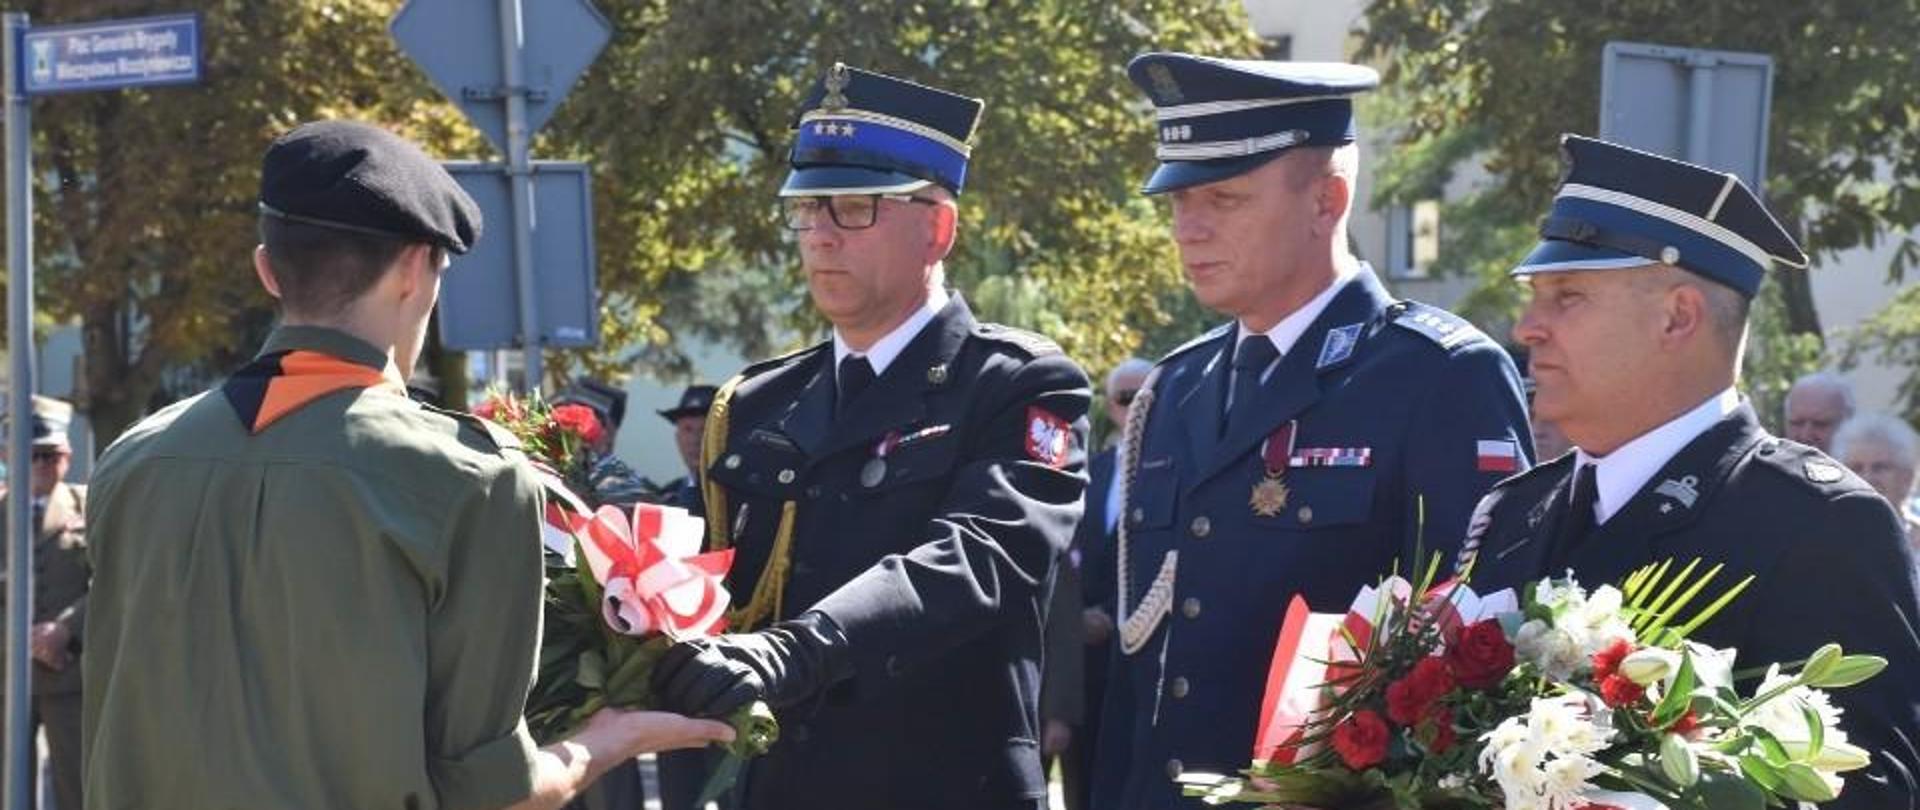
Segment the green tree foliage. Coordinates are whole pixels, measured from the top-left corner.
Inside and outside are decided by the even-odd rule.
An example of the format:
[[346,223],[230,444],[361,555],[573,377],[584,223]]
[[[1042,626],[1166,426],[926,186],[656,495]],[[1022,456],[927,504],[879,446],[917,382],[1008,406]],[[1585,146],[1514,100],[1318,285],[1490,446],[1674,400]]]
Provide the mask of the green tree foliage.
[[271,301],[260,289],[252,270],[259,157],[270,139],[303,121],[329,115],[381,121],[444,150],[471,148],[472,136],[401,58],[384,26],[399,4],[390,0],[311,0],[265,3],[236,0],[37,0],[23,4],[36,26],[194,10],[201,16],[205,80],[199,85],[51,96],[33,102],[37,287],[39,307],[58,318],[78,321],[84,333],[87,406],[95,433],[103,445],[172,390],[172,378],[198,383],[229,370],[251,354],[271,321]]
[[[1509,4],[1490,0],[1374,0],[1368,7],[1362,53],[1387,67],[1376,119],[1396,128],[1400,147],[1386,162],[1377,198],[1398,202],[1438,197],[1457,167],[1476,162],[1485,167],[1489,182],[1442,208],[1441,270],[1479,275],[1487,282],[1471,302],[1479,316],[1510,314],[1518,298],[1498,277],[1523,255],[1560,175],[1556,138],[1563,132],[1593,133],[1597,119],[1602,49],[1614,40],[1766,53],[1776,62],[1766,190],[1770,205],[1818,260],[1907,231],[1920,222],[1920,66],[1913,43],[1920,40],[1920,0],[1839,0],[1809,4],[1758,0],[1692,3],[1669,0],[1537,0]],[[1782,295],[1763,301],[1748,369],[1750,382],[1762,387],[1818,359],[1819,323],[1804,274],[1775,273]],[[1920,246],[1907,236],[1890,271],[1897,276],[1920,258]],[[1796,336],[1779,336],[1760,330],[1771,324]]]
[[561,113],[538,151],[595,161],[603,332],[614,349],[583,361],[626,360],[625,346],[643,349],[642,359],[673,368],[672,339],[693,336],[730,342],[750,355],[764,354],[818,332],[797,267],[797,253],[774,214],[796,113],[804,91],[836,60],[985,98],[964,198],[960,244],[947,264],[951,283],[971,296],[982,314],[1049,333],[1095,370],[1139,349],[1145,332],[1171,321],[1161,304],[1181,284],[1163,213],[1136,192],[1152,162],[1151,110],[1123,73],[1128,58],[1151,49],[1180,49],[1231,55],[1257,52],[1238,0],[1144,0],[897,3],[890,0],[732,0],[728,2],[601,2],[618,33]]

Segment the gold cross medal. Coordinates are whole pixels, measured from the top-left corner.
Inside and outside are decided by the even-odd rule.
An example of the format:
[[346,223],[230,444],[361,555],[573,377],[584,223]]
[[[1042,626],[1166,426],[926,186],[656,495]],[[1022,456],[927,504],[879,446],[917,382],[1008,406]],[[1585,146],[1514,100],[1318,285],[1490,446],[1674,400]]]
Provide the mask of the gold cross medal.
[[1297,420],[1291,420],[1273,433],[1263,442],[1261,456],[1265,474],[1252,488],[1249,504],[1254,514],[1264,517],[1276,517],[1285,509],[1290,497],[1290,491],[1283,478],[1292,453]]

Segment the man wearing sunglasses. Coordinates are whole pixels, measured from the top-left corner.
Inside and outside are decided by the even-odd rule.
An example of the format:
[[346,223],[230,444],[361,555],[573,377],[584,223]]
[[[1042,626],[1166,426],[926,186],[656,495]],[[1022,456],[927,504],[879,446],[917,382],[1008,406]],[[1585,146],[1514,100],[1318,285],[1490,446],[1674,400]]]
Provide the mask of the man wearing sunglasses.
[[32,501],[34,601],[29,643],[33,666],[31,682],[33,724],[46,734],[54,795],[60,807],[81,807],[81,677],[78,656],[91,575],[87,557],[84,517],[87,487],[66,482],[71,460],[68,431],[74,409],[68,402],[36,395],[32,401],[30,482]]
[[750,808],[1041,808],[1046,804],[1037,697],[1046,600],[1055,569],[1080,516],[1089,385],[1084,373],[1044,337],[975,320],[961,296],[945,288],[943,262],[954,245],[970,140],[981,101],[837,64],[815,88],[800,118],[780,213],[795,237],[812,302],[834,328],[830,341],[749,367],[719,390],[709,417],[703,464],[710,541],[737,550],[730,579],[735,635],[683,644],[667,653],[653,674],[665,706],[694,715],[723,716],[750,699],[765,698],[783,721],[779,743],[749,765],[741,805]]

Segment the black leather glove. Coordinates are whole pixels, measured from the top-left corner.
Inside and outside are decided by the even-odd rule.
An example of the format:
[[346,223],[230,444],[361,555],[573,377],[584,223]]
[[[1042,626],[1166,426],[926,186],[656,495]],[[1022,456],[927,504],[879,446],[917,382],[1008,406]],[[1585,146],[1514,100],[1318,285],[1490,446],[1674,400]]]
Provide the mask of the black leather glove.
[[777,710],[798,704],[850,674],[846,637],[827,615],[812,611],[757,632],[685,641],[671,647],[654,666],[651,682],[663,708],[691,716],[721,718],[759,698]]

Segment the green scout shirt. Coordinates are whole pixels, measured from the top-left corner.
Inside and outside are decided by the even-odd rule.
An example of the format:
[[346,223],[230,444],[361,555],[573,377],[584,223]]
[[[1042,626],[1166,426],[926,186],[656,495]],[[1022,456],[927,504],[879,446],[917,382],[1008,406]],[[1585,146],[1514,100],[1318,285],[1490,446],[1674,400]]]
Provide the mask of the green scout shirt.
[[252,434],[219,389],[170,406],[134,427],[104,454],[94,479],[90,535],[95,581],[84,647],[85,789],[88,808],[477,808],[507,806],[531,793],[534,748],[521,717],[537,662],[542,578],[538,525],[541,494],[521,455],[474,418],[428,409],[407,399],[384,352],[340,332],[309,327],[282,327],[269,340],[261,356],[288,350],[317,351],[385,371],[380,386],[348,388],[318,397]]

